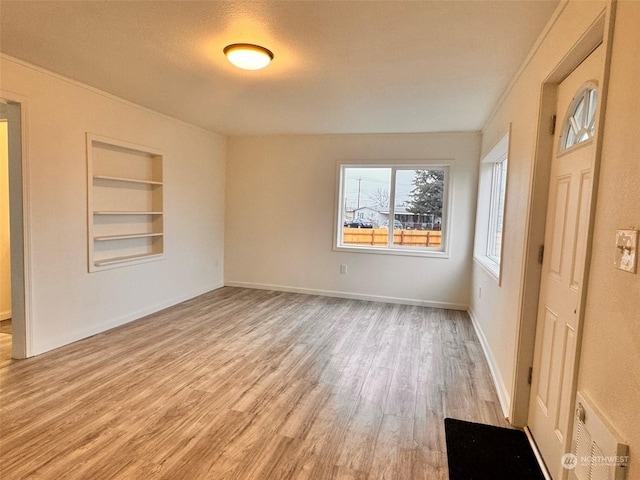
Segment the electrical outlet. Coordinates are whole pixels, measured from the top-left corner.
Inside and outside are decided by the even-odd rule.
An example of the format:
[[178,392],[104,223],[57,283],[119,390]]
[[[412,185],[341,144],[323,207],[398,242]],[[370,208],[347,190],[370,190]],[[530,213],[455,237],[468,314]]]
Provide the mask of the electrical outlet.
[[347,265],[345,264],[341,264],[340,267],[340,273],[343,274],[347,274]]

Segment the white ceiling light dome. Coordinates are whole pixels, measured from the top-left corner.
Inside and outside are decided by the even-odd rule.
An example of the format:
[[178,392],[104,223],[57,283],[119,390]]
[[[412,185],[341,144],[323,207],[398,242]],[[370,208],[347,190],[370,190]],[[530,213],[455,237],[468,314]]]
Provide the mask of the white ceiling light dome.
[[274,54],[269,50],[261,46],[247,43],[237,43],[226,46],[223,51],[227,58],[233,65],[246,70],[257,70],[265,67],[274,59]]

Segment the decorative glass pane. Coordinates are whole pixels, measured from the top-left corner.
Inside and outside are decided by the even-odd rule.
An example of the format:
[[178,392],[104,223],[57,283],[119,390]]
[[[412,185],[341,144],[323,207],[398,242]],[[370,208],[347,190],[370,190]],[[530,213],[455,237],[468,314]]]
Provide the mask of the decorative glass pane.
[[583,120],[583,113],[584,109],[585,99],[583,96],[579,101],[576,107],[572,116],[575,121],[575,125],[580,125],[584,123]]
[[589,107],[588,118],[590,126],[595,124],[595,115],[597,104],[597,89],[596,91],[595,89],[590,91],[589,96]]
[[595,88],[590,87],[585,89],[577,95],[568,113],[563,130],[561,141],[561,150],[566,150],[576,145],[590,140],[595,134],[595,125],[598,94]]

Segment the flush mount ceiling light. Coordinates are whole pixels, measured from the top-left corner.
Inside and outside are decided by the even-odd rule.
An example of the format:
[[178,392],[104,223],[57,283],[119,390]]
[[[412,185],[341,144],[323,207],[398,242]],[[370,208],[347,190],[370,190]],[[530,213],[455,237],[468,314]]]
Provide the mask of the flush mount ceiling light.
[[242,43],[227,45],[223,50],[223,51],[227,58],[233,65],[246,70],[257,70],[265,67],[274,59],[274,54],[269,50],[258,45]]

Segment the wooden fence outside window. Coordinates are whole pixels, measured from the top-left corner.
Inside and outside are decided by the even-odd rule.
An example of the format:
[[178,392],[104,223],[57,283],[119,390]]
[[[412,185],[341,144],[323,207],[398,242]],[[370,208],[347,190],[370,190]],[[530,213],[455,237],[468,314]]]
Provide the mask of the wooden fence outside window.
[[[388,230],[385,228],[369,228],[353,228],[343,227],[343,245],[388,246]],[[394,245],[402,246],[423,247],[441,247],[442,231],[416,230],[404,230],[394,229]]]

